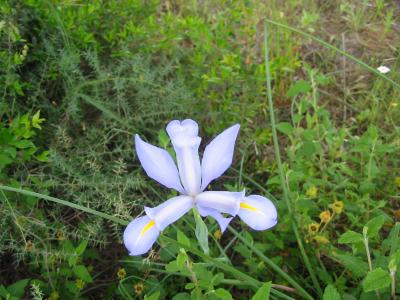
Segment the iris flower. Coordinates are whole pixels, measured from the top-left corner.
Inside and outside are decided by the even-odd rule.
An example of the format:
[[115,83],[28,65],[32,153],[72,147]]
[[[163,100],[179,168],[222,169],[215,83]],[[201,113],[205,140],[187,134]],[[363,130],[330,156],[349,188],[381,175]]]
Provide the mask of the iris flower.
[[[153,208],[145,207],[145,215],[134,219],[126,228],[123,235],[124,243],[130,255],[140,255],[149,251],[161,232],[169,225],[175,222],[191,209],[196,208],[202,217],[210,216],[215,218],[223,232],[233,218],[237,215],[254,230],[263,230],[273,227],[277,222],[277,210],[271,201],[263,196],[255,195],[245,196],[245,192],[211,191],[204,191],[210,182],[222,175],[229,167],[232,162],[235,142],[241,125],[237,124],[225,130],[212,140],[205,149],[201,162],[198,152],[201,139],[198,135],[198,126],[195,121],[188,119],[181,122],[177,120],[171,121],[166,128],[176,154],[177,166],[169,153],[165,150],[145,142],[136,134],[135,139],[136,153],[147,175],[166,187],[177,190],[181,195],[172,198]],[[225,217],[221,214],[227,214],[231,217]]]

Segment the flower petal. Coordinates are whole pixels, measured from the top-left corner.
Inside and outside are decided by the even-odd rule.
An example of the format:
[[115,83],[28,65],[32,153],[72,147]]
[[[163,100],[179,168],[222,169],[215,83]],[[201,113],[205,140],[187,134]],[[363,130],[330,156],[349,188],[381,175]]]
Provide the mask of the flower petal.
[[226,218],[222,216],[222,214],[217,211],[217,210],[209,208],[204,207],[200,205],[197,205],[197,208],[201,216],[204,217],[210,216],[214,218],[218,223],[220,227],[220,228],[222,234],[226,229],[233,217]]
[[165,229],[169,225],[175,222],[190,210],[193,206],[193,199],[188,196],[178,196],[168,200],[154,208],[145,207],[145,211],[148,216],[154,221],[157,228],[161,231]]
[[193,196],[199,192],[201,183],[201,172],[200,161],[198,153],[198,149],[201,139],[198,135],[198,126],[196,122],[189,119],[187,119],[181,122],[177,120],[171,121],[167,126],[166,130],[170,137],[175,150],[178,166],[180,178],[184,188],[185,188],[186,194]]
[[240,204],[240,208],[238,213],[239,217],[253,229],[258,230],[265,230],[271,228],[277,224],[277,212],[276,208],[272,202],[268,199],[262,196],[256,195],[251,195],[244,198]]
[[138,136],[140,135],[135,135],[135,140],[136,152],[141,163],[145,171],[149,177],[155,180],[168,188],[172,188],[184,194],[184,190],[181,184],[178,171],[174,162],[172,158],[169,153],[165,150],[152,145],[145,142]]
[[155,222],[147,216],[143,216],[133,220],[133,221],[129,223],[124,232],[123,237],[124,242],[125,246],[128,250],[130,255],[140,255],[145,253],[150,250],[152,246],[157,239],[160,233],[159,229],[155,226]]
[[229,167],[232,163],[235,142],[241,125],[237,124],[225,130],[212,140],[205,149],[204,154],[202,160],[201,167],[202,179],[201,190],[204,190],[211,181],[217,178],[223,174]]
[[244,197],[244,192],[238,192],[216,191],[207,191],[201,193],[197,195],[195,199],[195,203],[205,208],[210,208],[222,213],[227,213],[233,216],[237,214],[240,208],[240,203]]

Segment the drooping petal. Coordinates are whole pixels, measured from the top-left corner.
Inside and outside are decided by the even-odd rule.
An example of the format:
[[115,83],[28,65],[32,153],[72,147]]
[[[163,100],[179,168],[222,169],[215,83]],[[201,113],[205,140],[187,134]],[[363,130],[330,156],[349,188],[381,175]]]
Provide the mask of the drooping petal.
[[244,192],[238,192],[216,191],[207,191],[201,193],[197,195],[195,199],[195,203],[205,208],[210,208],[215,210],[221,213],[227,213],[234,216],[239,212],[240,204],[244,197]]
[[172,188],[184,194],[184,190],[181,184],[178,171],[176,166],[172,158],[169,153],[165,150],[147,143],[142,140],[139,135],[135,135],[135,145],[137,154],[140,161],[144,169],[148,176],[165,186],[169,188]]
[[145,207],[145,211],[148,216],[154,221],[157,228],[161,231],[165,229],[169,225],[175,222],[185,214],[192,208],[194,203],[192,198],[188,196],[178,196],[168,200],[154,208]]
[[233,217],[226,218],[222,216],[222,214],[217,211],[217,210],[209,208],[204,207],[200,205],[197,205],[197,208],[201,216],[204,217],[210,216],[214,218],[218,223],[220,227],[220,228],[222,234],[226,229]]
[[229,167],[232,163],[235,142],[241,125],[237,124],[225,130],[212,140],[205,149],[201,164],[202,182],[201,186],[201,190],[204,190],[211,181],[217,178],[223,174]]
[[238,213],[239,217],[253,229],[258,230],[265,230],[271,228],[277,224],[277,212],[276,208],[272,202],[268,199],[262,196],[256,195],[251,195],[244,198],[240,204],[240,208]]
[[181,122],[177,120],[172,121],[168,124],[166,129],[171,139],[176,155],[180,178],[187,195],[195,196],[199,192],[201,183],[201,172],[200,161],[198,153],[198,150],[201,139],[198,135],[198,126],[196,122],[189,119],[187,119]]
[[123,237],[125,247],[129,250],[129,255],[140,255],[145,253],[149,251],[159,235],[160,231],[155,225],[155,222],[147,216],[143,216],[133,220],[133,221],[129,223],[124,232]]

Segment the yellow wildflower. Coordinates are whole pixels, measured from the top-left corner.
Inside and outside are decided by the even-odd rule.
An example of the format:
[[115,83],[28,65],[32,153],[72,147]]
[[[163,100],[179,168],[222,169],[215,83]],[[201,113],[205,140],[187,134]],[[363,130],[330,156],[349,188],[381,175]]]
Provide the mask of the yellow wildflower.
[[56,233],[56,237],[58,241],[62,241],[65,240],[65,236],[63,232],[60,230],[59,229]]
[[308,225],[308,230],[309,234],[314,234],[318,232],[320,225],[316,223],[312,223]]
[[399,176],[395,178],[394,181],[398,188],[399,186],[400,188],[400,176]]
[[121,280],[125,278],[126,276],[126,270],[123,268],[119,268],[117,274],[118,279]]
[[85,282],[81,279],[76,279],[75,283],[76,287],[80,290],[84,288],[85,284]]
[[316,198],[318,194],[318,189],[314,186],[309,187],[306,191],[306,195],[311,198]]
[[214,236],[217,240],[221,240],[220,239],[222,235],[221,231],[222,230],[218,229],[214,232]]
[[326,223],[327,223],[331,220],[332,216],[330,211],[328,210],[324,210],[326,211],[321,212],[319,216],[321,220],[321,222]]
[[343,201],[341,201],[335,200],[335,201],[331,206],[332,210],[337,214],[340,214],[343,210],[344,209],[344,205]]
[[138,283],[134,285],[134,290],[136,294],[137,296],[138,294],[138,296],[142,294],[144,289],[144,284],[141,282]]

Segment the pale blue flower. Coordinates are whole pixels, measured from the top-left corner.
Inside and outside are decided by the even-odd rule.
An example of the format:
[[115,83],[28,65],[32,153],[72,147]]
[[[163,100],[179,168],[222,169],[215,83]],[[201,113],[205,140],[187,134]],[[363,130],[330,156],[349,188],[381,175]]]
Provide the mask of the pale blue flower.
[[[144,142],[137,134],[135,138],[136,153],[147,175],[166,187],[174,189],[182,195],[170,199],[156,207],[152,208],[145,207],[145,215],[134,220],[126,227],[123,238],[125,245],[131,255],[140,255],[149,251],[163,229],[180,218],[192,208],[196,207],[202,217],[210,216],[215,218],[223,232],[233,217],[237,215],[254,230],[263,230],[273,227],[277,222],[277,212],[275,207],[269,199],[258,195],[251,195],[246,197],[244,192],[210,191],[204,191],[210,182],[222,175],[229,167],[232,162],[235,142],[240,128],[239,124],[230,127],[213,139],[205,149],[201,164],[198,152],[201,139],[198,135],[198,126],[195,121],[188,119],[181,122],[177,120],[170,122],[166,129],[176,153],[177,167],[173,159],[167,151]],[[230,214],[229,218],[223,217],[221,213]]]

